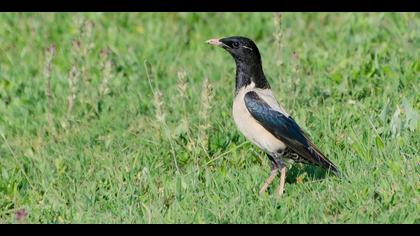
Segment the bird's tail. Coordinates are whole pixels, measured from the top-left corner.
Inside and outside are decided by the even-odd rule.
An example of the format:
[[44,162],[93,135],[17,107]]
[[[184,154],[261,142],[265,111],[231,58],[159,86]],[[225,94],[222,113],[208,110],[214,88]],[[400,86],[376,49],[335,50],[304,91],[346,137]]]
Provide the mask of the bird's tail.
[[334,173],[337,177],[341,177],[341,174],[337,167],[327,158],[325,156],[311,141],[309,141],[310,145],[310,151],[313,155],[317,157],[317,162],[316,164]]

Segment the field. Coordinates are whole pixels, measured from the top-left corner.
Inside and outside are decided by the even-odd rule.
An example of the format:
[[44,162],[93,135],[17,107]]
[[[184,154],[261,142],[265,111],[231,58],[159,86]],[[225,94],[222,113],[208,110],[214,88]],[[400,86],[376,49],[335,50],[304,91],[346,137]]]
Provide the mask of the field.
[[[420,223],[420,121],[420,14],[416,13],[196,13],[127,13],[121,14],[77,13],[7,13],[0,16],[0,223]],[[343,178],[337,178],[316,167],[297,164],[289,167],[285,193],[279,201],[275,197],[278,179],[265,195],[257,195],[270,170],[268,158],[237,131],[231,113],[234,86],[235,66],[231,56],[223,50],[205,44],[206,39],[242,34],[254,39],[261,51],[265,72],[279,101],[327,156],[340,168]]]

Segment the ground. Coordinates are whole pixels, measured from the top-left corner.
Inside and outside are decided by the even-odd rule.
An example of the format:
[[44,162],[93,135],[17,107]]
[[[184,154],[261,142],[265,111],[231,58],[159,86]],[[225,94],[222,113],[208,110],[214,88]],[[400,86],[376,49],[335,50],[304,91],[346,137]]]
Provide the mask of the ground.
[[[141,13],[101,14],[1,13],[0,43],[0,223],[330,223],[420,223],[419,147],[420,71],[420,15],[416,13],[245,13]],[[274,197],[278,182],[260,197],[258,192],[270,170],[268,158],[238,132],[233,122],[231,110],[234,87],[234,61],[227,52],[204,43],[209,38],[242,35],[254,39],[261,51],[265,72],[279,101],[310,136],[319,147],[341,170],[343,178],[336,178],[315,167],[300,165],[289,166],[285,193],[279,201]]]

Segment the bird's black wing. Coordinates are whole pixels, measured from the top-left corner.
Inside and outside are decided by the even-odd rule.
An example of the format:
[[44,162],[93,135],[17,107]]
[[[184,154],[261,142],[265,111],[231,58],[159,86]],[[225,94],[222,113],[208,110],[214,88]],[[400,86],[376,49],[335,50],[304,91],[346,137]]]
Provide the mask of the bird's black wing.
[[334,164],[326,158],[306,136],[302,130],[292,118],[286,116],[280,112],[273,109],[262,99],[258,95],[255,91],[251,91],[246,93],[244,98],[245,104],[252,117],[256,119],[261,125],[277,138],[283,142],[307,162],[313,164],[329,169],[338,175],[338,170]]

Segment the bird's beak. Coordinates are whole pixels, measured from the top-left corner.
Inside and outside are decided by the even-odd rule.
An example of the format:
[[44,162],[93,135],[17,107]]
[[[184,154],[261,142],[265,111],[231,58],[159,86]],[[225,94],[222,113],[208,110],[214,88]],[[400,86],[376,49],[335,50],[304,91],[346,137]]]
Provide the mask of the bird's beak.
[[206,43],[213,45],[220,46],[222,45],[222,42],[218,39],[209,39],[211,40],[207,40]]
[[208,40],[205,42],[212,45],[221,46],[219,47],[228,46],[226,45],[222,42],[221,43],[220,39],[211,39],[209,40]]

